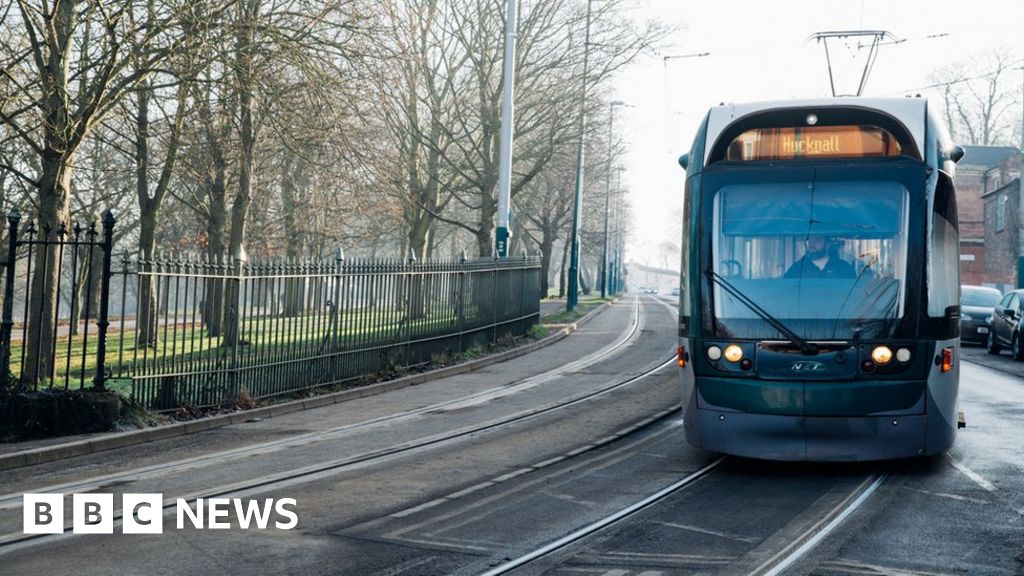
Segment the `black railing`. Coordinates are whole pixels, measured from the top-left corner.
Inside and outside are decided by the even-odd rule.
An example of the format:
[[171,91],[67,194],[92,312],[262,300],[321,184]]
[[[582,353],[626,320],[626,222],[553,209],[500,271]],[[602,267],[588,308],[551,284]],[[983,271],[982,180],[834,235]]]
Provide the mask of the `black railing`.
[[109,284],[109,270],[115,220],[109,210],[102,215],[102,231],[98,231],[95,221],[84,227],[76,223],[70,230],[63,224],[55,228],[42,224],[30,223],[23,231],[20,227],[21,214],[14,208],[8,216],[8,238],[4,277],[2,322],[0,326],[0,377],[19,390],[37,390],[41,387],[82,388],[91,385],[102,390],[105,384],[104,362]]
[[140,261],[123,260],[113,276],[120,292],[110,347],[117,350],[116,360],[107,364],[115,386],[129,386],[133,397],[157,410],[189,406],[210,406],[245,398],[264,398],[359,379],[396,368],[417,366],[462,352],[473,345],[493,342],[505,334],[522,335],[539,319],[539,262],[534,259],[417,262],[394,260],[265,261],[252,263],[230,258],[213,261],[192,256],[174,256]]
[[22,232],[17,209],[8,216],[9,231],[0,328],[0,375],[7,375],[5,389],[109,388],[157,410],[210,406],[294,393],[329,384],[343,383],[449,358],[472,347],[526,332],[539,318],[540,267],[538,258],[449,260],[420,263],[413,260],[346,260],[340,253],[324,261],[302,260],[248,262],[238,258],[215,258],[179,255],[132,259],[124,255],[112,270],[114,217],[105,211],[100,232],[94,224],[53,230],[31,224]]

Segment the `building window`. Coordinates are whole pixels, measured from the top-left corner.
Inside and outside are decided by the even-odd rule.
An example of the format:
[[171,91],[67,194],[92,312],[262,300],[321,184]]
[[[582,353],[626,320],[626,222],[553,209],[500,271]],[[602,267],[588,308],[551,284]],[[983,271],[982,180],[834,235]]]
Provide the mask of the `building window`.
[[996,232],[1000,232],[1004,230],[1005,226],[1005,216],[1007,197],[1005,194],[1001,194],[998,198],[997,202],[996,219]]

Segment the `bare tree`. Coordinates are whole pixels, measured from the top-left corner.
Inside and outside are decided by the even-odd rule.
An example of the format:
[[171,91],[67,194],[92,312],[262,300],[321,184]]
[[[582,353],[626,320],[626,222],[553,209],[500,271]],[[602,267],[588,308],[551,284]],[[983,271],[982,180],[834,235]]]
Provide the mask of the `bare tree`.
[[[189,42],[194,3],[188,0],[161,1],[151,19],[135,20],[128,15],[139,12],[137,1],[113,5],[97,0],[70,0],[39,3],[17,0],[18,14],[9,14],[0,25],[0,32],[12,41],[4,43],[2,62],[5,73],[22,79],[17,95],[4,95],[0,117],[40,159],[35,177],[18,170],[17,175],[37,189],[37,214],[42,231],[55,231],[70,228],[73,170],[77,153],[89,133],[118,102],[170,55],[185,48]],[[31,298],[41,304],[32,320],[39,326],[29,332],[27,369],[21,379],[29,383],[50,372],[49,358],[40,351],[50,350],[56,301],[58,264],[41,250],[33,273]]]
[[1015,85],[1012,71],[1018,69],[1020,63],[1007,49],[998,49],[988,53],[978,53],[939,69],[930,76],[942,97],[946,122],[954,139],[964,144],[979,145],[1012,145],[1013,132],[1019,125],[1019,99],[1019,86]]

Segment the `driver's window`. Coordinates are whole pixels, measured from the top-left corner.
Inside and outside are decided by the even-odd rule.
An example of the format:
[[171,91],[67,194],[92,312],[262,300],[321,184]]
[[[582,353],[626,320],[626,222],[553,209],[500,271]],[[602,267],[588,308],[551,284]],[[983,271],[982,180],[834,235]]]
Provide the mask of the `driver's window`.
[[1009,307],[1010,300],[1016,295],[1012,294],[1007,294],[1002,300],[999,304],[1000,307],[1005,309]]
[[1007,306],[1008,309],[1015,311],[1019,311],[1019,299],[1017,295],[1013,294]]

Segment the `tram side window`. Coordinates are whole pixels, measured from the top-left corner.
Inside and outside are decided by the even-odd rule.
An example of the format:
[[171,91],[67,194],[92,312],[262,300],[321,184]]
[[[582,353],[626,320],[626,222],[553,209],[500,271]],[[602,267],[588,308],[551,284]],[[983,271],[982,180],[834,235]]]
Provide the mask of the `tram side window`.
[[931,235],[931,253],[928,264],[928,316],[935,318],[945,318],[947,307],[959,305],[959,239],[955,198],[947,176],[941,173],[937,187]]

